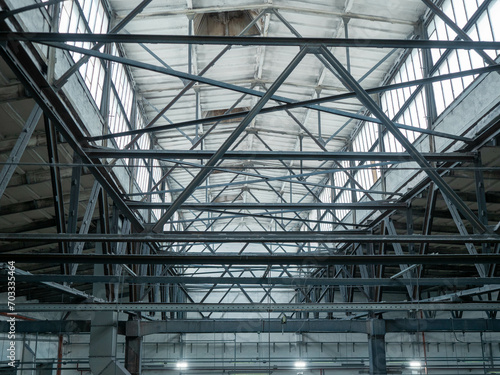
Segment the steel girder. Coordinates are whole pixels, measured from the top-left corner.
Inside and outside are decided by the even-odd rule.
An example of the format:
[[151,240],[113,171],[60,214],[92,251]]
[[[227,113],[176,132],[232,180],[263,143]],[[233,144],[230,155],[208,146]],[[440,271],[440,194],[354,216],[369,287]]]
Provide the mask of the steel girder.
[[[500,254],[480,254],[476,255],[464,254],[421,256],[423,255],[330,255],[319,253],[302,253],[290,255],[268,255],[252,254],[244,255],[226,254],[222,255],[199,253],[169,253],[169,255],[123,255],[114,254],[106,255],[84,254],[51,254],[41,253],[34,257],[30,254],[0,254],[0,262],[14,261],[20,263],[38,263],[42,264],[59,263],[111,264],[157,264],[180,265],[220,265],[224,264],[239,265],[295,265],[307,267],[316,267],[330,265],[348,265],[379,264],[390,265],[406,263],[443,265],[448,264],[494,264],[500,261]],[[401,236],[392,239],[388,241],[403,242]],[[115,242],[129,242],[130,240],[121,238]],[[413,241],[417,243],[423,241],[417,238]],[[102,238],[94,241],[102,243]],[[382,244],[389,240],[381,240]],[[139,239],[135,242],[145,242]]]
[[[405,210],[409,208],[407,204],[388,201],[373,201],[371,202],[343,203],[245,203],[241,204],[235,203],[184,203],[178,208],[182,209],[199,210],[205,211],[212,210],[278,210],[280,209],[294,211],[321,209],[369,210]],[[127,201],[128,206],[135,209],[167,209],[171,207],[171,203],[140,202],[138,201]]]
[[26,32],[12,32],[10,33],[0,33],[0,42],[18,41],[40,43],[88,42],[103,43],[135,43],[158,44],[177,44],[224,45],[253,46],[262,46],[333,47],[378,48],[422,48],[429,49],[433,48],[446,49],[467,49],[496,50],[500,49],[500,42],[484,41],[454,41],[432,40],[367,39],[351,38],[316,38],[274,37],[257,38],[253,37],[235,36],[228,37],[224,36],[197,36],[142,34],[97,34]]
[[[157,115],[142,128],[146,129],[152,127],[160,118],[164,117],[165,113],[196,84],[196,81],[190,81],[182,79],[181,80],[185,86],[163,109],[159,110]],[[215,65],[218,60],[228,51],[233,47],[227,45],[223,50],[212,59],[197,75],[202,76]],[[268,10],[263,10],[244,28],[238,36],[242,36],[243,35],[254,26],[267,11]],[[191,149],[195,149],[217,124],[214,124],[212,128],[208,131],[194,143]],[[141,135],[142,134],[137,134],[123,149],[128,149],[137,142]],[[242,97],[226,112],[228,113],[244,98]],[[140,44],[145,50],[154,55],[152,51],[147,48],[144,44],[140,43]],[[170,69],[170,67],[165,63],[161,61],[162,65]]]
[[[16,312],[31,312],[90,311],[126,311],[131,312],[135,311],[192,312],[275,312],[279,313],[292,312],[384,312],[401,311],[405,312],[412,311],[500,311],[500,302],[427,302],[409,303],[405,302],[365,303],[256,303],[245,304],[241,303],[172,303],[167,304],[161,303],[148,303],[137,302],[133,303],[68,304],[46,304],[20,303],[16,304]],[[8,306],[1,306],[0,312],[9,312]]]
[[[288,319],[285,325],[278,319],[225,319],[221,320],[207,319],[200,320],[196,319],[178,319],[174,321],[152,322],[140,321],[118,322],[118,334],[138,335],[145,336],[153,334],[198,333],[211,333],[251,332],[292,333],[368,333],[368,320],[335,320],[313,319]],[[494,319],[384,319],[385,333],[398,332],[405,332],[409,333],[424,332],[500,332],[500,320]],[[90,332],[91,322],[86,320],[57,320],[23,321],[19,319],[16,323],[16,332],[21,333],[45,333],[68,334],[86,333]],[[0,324],[0,332],[7,333],[9,329],[9,322],[3,320]]]
[[[213,320],[177,320],[174,325],[167,322],[141,322],[139,326],[127,323],[126,332],[134,333],[138,328],[143,335],[158,333],[173,333],[177,332],[192,333],[257,332],[270,332],[274,333],[289,332],[296,332],[361,333],[368,333],[368,325],[370,320],[335,320],[313,319],[290,319],[283,325],[281,320],[273,319],[235,319]],[[420,332],[495,332],[500,331],[500,320],[492,319],[384,319],[385,332],[407,332],[411,333]]]
[[[295,152],[291,151],[229,151],[224,154],[223,159],[248,160],[311,160],[315,161],[330,160],[344,161],[345,160],[368,161],[385,161],[404,162],[413,161],[412,156],[406,153],[382,152],[375,153],[369,152],[329,152],[326,150],[320,153],[316,152],[300,151]],[[213,156],[214,151],[204,150],[189,150],[185,151],[175,150],[124,150],[109,148],[94,147],[84,150],[89,156],[103,158],[142,158],[165,159],[208,159]],[[476,153],[464,153],[422,153],[423,157],[432,162],[474,162],[477,156]]]
[[[186,285],[214,284],[223,285],[230,285],[234,284],[247,285],[299,286],[304,285],[337,286],[345,285],[352,286],[378,286],[399,287],[407,285],[416,286],[456,286],[460,287],[469,286],[500,285],[500,277],[494,277],[481,278],[475,277],[431,278],[409,278],[405,279],[383,278],[353,278],[349,279],[317,277],[295,277],[291,276],[285,277],[241,277],[222,276],[218,277],[196,276],[192,277],[180,276],[136,276],[110,275],[106,276],[86,275],[29,274],[16,274],[16,282],[37,283],[55,282],[82,283],[99,283],[120,284],[124,283],[135,284],[153,284],[157,283],[168,284],[182,283]],[[0,281],[7,282],[7,276],[0,275]]]
[[191,231],[152,233],[139,233],[131,235],[111,234],[89,234],[85,235],[73,234],[27,233],[0,233],[0,241],[23,241],[27,242],[46,241],[77,242],[81,241],[90,242],[150,242],[217,243],[285,243],[308,242],[331,243],[379,243],[396,241],[402,243],[426,243],[449,244],[459,244],[472,243],[476,244],[487,243],[500,243],[500,235],[493,234],[471,235],[466,236],[458,235],[435,235],[429,236],[416,234],[412,235],[372,235],[365,231],[344,231],[322,232],[297,231],[291,232],[265,232],[259,231],[245,232],[241,231],[235,232],[207,232]]

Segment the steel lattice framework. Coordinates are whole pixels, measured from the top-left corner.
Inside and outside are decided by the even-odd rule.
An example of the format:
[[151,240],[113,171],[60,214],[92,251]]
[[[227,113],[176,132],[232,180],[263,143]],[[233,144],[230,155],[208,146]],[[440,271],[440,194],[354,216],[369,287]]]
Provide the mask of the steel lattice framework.
[[[425,9],[418,22],[398,22],[416,31],[407,39],[349,37],[349,19],[391,23],[395,20],[346,12],[324,15],[339,18],[339,36],[303,37],[283,13],[294,9],[269,6],[253,8],[251,20],[233,35],[196,35],[196,15],[215,13],[189,7],[189,35],[162,35],[124,31],[137,29],[152,0],[143,0],[126,15],[118,15],[114,25],[99,33],[78,1],[73,2],[83,29],[61,31],[62,1],[55,0],[14,9],[8,0],[0,0],[0,54],[27,94],[9,92],[12,98],[31,101],[21,132],[7,149],[0,175],[0,197],[4,196],[0,217],[44,210],[46,219],[0,227],[0,263],[16,262],[19,284],[40,286],[71,298],[67,304],[50,304],[52,296],[38,305],[24,304],[18,311],[124,311],[135,319],[118,327],[127,337],[127,370],[139,375],[142,336],[158,332],[237,332],[234,321],[215,319],[210,329],[206,320],[186,319],[186,311],[204,319],[225,312],[269,313],[268,332],[283,332],[278,319],[288,312],[291,322],[286,331],[366,333],[369,338],[371,374],[386,374],[384,334],[420,330],[412,322],[383,319],[387,311],[402,311],[411,315],[431,311],[450,312],[461,319],[464,311],[486,312],[488,320],[422,318],[426,330],[497,332],[500,239],[498,231],[500,195],[494,190],[500,164],[495,142],[500,130],[500,100],[472,114],[466,124],[445,124],[458,120],[467,97],[494,84],[500,70],[496,57],[500,40],[472,40],[470,33],[492,2],[485,0],[461,26],[431,0],[419,2]],[[24,322],[22,332],[89,332],[91,323],[80,319],[71,326],[61,322]],[[51,183],[51,197],[16,200],[13,188],[29,184],[30,179]],[[48,32],[32,31],[20,17],[31,12],[46,15]],[[475,56],[482,65],[445,70],[449,56]],[[161,54],[176,48],[186,50],[186,65],[167,63]],[[457,36],[446,40],[428,34],[437,18]],[[355,54],[384,52],[372,67],[354,65]],[[43,134],[45,153],[35,160],[27,153],[39,133]],[[245,53],[258,62],[250,82],[245,80]],[[274,48],[286,58],[269,66],[263,63]],[[271,18],[293,36],[272,36]],[[353,312],[367,314],[347,326],[344,318]],[[245,302],[227,303],[229,294],[237,292]],[[260,332],[254,316],[245,319],[252,331]],[[152,74],[159,80],[149,87],[140,83]],[[369,89],[363,82],[375,73],[380,76]],[[167,314],[179,324],[177,331],[165,323]],[[401,301],[383,303],[388,290]],[[445,94],[448,82],[454,95],[450,105]],[[145,322],[147,313],[161,321]],[[16,169],[27,168],[23,181]],[[46,174],[36,171],[42,159]],[[417,120],[420,105],[426,113]],[[315,74],[304,73],[313,66]],[[305,320],[312,313],[316,321]],[[438,287],[443,295],[432,294]],[[259,34],[245,35],[255,29]]]

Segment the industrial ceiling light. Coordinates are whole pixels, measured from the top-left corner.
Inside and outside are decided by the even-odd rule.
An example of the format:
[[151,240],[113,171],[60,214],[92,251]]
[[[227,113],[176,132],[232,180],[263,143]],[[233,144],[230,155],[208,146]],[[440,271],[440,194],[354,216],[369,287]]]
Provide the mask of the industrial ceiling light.
[[307,367],[307,363],[303,361],[296,361],[295,364],[295,368],[300,369],[305,369]]
[[409,362],[409,367],[415,369],[420,369],[422,366],[421,362],[417,361],[413,361]]
[[187,369],[188,367],[188,363],[184,361],[181,361],[177,362],[177,366],[176,364],[177,369]]

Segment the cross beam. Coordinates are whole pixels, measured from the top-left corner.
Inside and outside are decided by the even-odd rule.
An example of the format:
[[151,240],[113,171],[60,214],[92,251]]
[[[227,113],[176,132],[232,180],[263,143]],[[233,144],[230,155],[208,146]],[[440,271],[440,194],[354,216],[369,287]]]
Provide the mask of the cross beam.
[[[289,151],[229,151],[224,154],[223,159],[228,159],[245,160],[249,159],[256,160],[312,160],[316,161],[327,160],[385,161],[412,161],[414,160],[410,154],[406,153],[384,152],[370,153],[372,152],[313,152],[303,151],[299,152]],[[98,147],[83,150],[91,157],[108,158],[143,158],[166,159],[191,159],[195,160],[208,159],[213,156],[215,151],[203,150],[122,150],[110,148]],[[474,162],[477,156],[475,153],[422,153],[423,157],[432,162]]]
[[[61,263],[100,264],[154,264],[177,265],[219,265],[223,264],[240,265],[297,265],[303,267],[317,267],[327,265],[350,265],[371,264],[398,265],[402,263],[443,265],[456,264],[464,265],[481,264],[494,264],[500,262],[500,254],[480,254],[476,255],[464,254],[436,255],[428,256],[414,255],[330,255],[318,253],[303,253],[291,255],[268,255],[252,254],[244,255],[226,254],[222,255],[199,253],[189,253],[185,254],[173,253],[166,255],[138,255],[112,254],[108,255],[82,254],[49,254],[45,253],[37,254],[35,258],[32,254],[0,254],[0,262],[14,261],[20,263],[55,264]],[[401,242],[402,236],[391,240]],[[418,239],[414,242],[423,242]]]
[[[250,304],[236,303],[225,304],[221,303],[151,303],[126,303],[72,304],[60,304],[20,303],[16,304],[16,312],[92,311],[150,311],[173,312],[276,312],[280,313],[301,311],[306,312],[358,312],[377,311],[377,312],[418,310],[423,311],[500,311],[500,302],[480,302],[466,303],[444,302],[435,303],[431,302],[407,303],[403,302],[365,303],[269,303],[254,303]],[[8,306],[1,306],[0,312],[9,312]]]
[[226,45],[255,46],[273,46],[322,47],[385,48],[418,48],[463,49],[500,50],[500,42],[478,41],[407,40],[403,39],[325,38],[268,37],[262,38],[249,37],[201,36],[173,35],[139,34],[96,34],[29,32],[13,32],[11,33],[0,33],[0,42],[15,41],[42,43],[57,42],[55,43],[78,42],[115,43],[175,44]]
[[[299,277],[225,277],[217,276],[213,277],[203,276],[120,276],[108,275],[104,276],[84,275],[32,274],[28,275],[16,274],[16,282],[38,283],[61,282],[78,283],[153,284],[158,283],[171,284],[198,285],[207,284],[230,285],[237,283],[241,285],[262,285],[285,286],[308,285],[321,285],[338,286],[342,285],[357,286],[378,286],[399,287],[407,285],[434,286],[471,286],[500,285],[500,277],[490,277],[486,278],[470,277],[435,278],[410,278],[406,279],[356,278],[347,279],[339,278]],[[7,282],[7,276],[0,276],[0,282]]]
[[[118,322],[119,333],[133,335],[138,333],[145,335],[162,333],[166,334],[173,333],[218,333],[241,332],[267,332],[276,333],[289,332],[296,333],[300,332],[345,333],[367,333],[367,320],[335,320],[313,319],[288,319],[287,324],[282,324],[281,319],[224,319],[220,320],[210,319],[177,319],[173,321],[143,322]],[[500,320],[494,319],[384,319],[385,332],[500,332]],[[27,321],[17,320],[16,325],[16,333],[46,333],[67,334],[86,333],[90,332],[91,322],[87,320],[49,320]],[[8,321],[1,321],[0,326],[0,332],[8,334],[10,326]]]

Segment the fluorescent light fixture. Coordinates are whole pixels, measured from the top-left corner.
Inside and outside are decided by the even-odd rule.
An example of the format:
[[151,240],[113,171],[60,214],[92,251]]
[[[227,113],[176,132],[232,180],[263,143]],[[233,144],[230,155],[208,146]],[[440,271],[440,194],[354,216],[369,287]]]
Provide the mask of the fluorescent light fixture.
[[178,361],[176,367],[179,369],[187,369],[188,367],[188,363],[184,361]]
[[307,367],[307,363],[303,361],[296,361],[295,364],[295,368],[300,369],[305,369]]
[[422,367],[422,366],[421,362],[417,361],[412,361],[410,362],[409,363],[409,367],[414,369],[418,369]]

